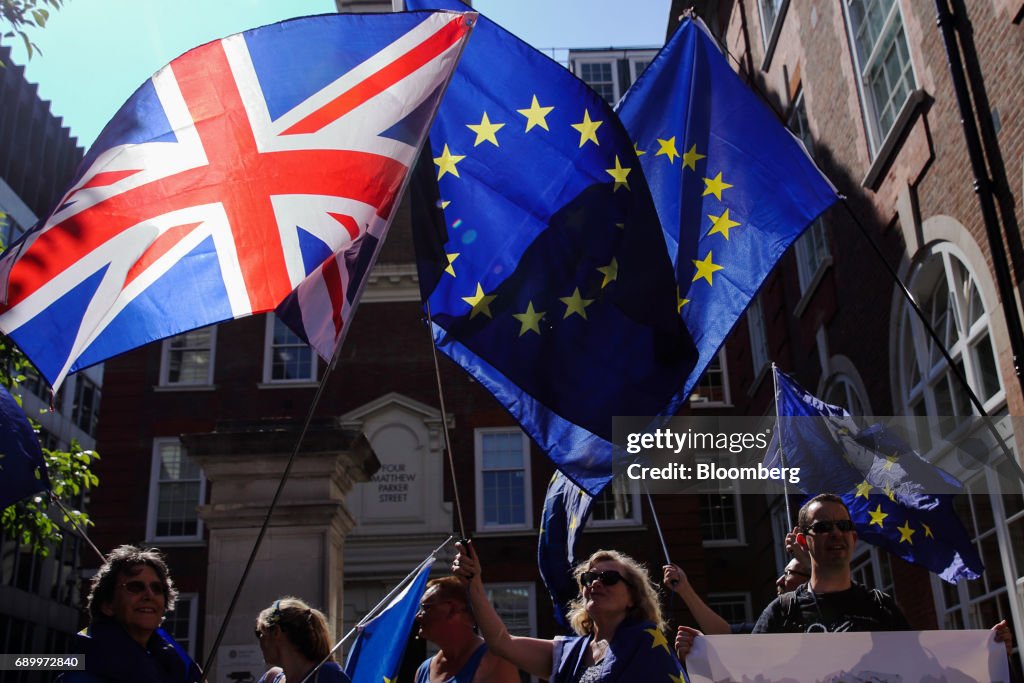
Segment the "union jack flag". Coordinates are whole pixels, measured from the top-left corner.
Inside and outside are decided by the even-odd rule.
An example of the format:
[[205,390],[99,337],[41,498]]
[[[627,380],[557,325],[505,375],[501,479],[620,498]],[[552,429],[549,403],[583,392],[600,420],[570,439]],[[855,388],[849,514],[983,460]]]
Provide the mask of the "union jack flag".
[[353,305],[359,278],[338,269],[338,253],[361,252],[355,263],[370,263],[383,239],[406,180],[473,23],[473,14],[420,12],[388,15],[327,15],[297,19],[248,31],[195,48],[165,66],[134,93],[108,124],[84,160],[77,177],[54,211],[0,260],[0,276],[6,276],[6,299],[0,307],[0,329],[9,334],[55,388],[68,374],[148,342],[221,321],[272,310],[310,274],[340,303],[343,295],[351,304],[328,321],[336,333]]

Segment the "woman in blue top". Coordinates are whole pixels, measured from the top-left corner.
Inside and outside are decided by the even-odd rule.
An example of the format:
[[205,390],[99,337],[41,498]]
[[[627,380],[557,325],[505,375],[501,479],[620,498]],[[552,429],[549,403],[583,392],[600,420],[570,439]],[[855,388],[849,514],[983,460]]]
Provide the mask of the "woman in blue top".
[[323,614],[297,597],[284,597],[277,600],[268,608],[263,610],[258,617],[255,631],[265,661],[271,668],[260,678],[258,683],[301,683],[304,679],[308,683],[350,683],[349,678],[332,658],[320,666],[315,668],[331,654],[332,642],[326,620]]
[[614,550],[599,550],[575,568],[574,574],[580,587],[580,595],[569,604],[569,622],[577,635],[550,640],[511,636],[487,598],[479,562],[471,545],[456,544],[460,551],[453,564],[453,572],[468,582],[469,594],[474,615],[488,646],[494,653],[533,675],[559,683],[587,683],[643,680],[649,676],[651,681],[683,680],[679,661],[671,651],[663,632],[665,626],[655,591],[644,569],[629,556]]

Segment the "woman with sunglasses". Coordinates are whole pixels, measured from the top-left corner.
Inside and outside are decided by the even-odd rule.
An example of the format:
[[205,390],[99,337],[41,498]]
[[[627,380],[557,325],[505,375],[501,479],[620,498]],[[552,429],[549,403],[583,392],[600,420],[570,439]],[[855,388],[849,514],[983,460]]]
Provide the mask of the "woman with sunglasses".
[[93,579],[86,605],[91,619],[89,627],[75,638],[70,651],[85,655],[85,670],[66,673],[57,680],[63,683],[198,683],[202,677],[199,669],[185,653],[160,627],[166,612],[172,610],[178,593],[169,575],[168,568],[159,551],[123,545],[109,554]]
[[580,588],[579,596],[569,603],[568,622],[577,635],[549,640],[511,636],[487,597],[481,575],[481,566],[471,543],[464,546],[458,542],[459,552],[453,564],[453,573],[466,581],[473,612],[488,647],[496,654],[531,674],[556,683],[586,683],[649,680],[682,680],[681,667],[663,633],[664,623],[657,597],[645,570],[631,557],[613,550],[599,550],[575,568],[574,573]]
[[[300,683],[304,680],[308,683],[349,683],[349,678],[331,656],[332,641],[325,616],[299,598],[293,597],[282,597],[261,612],[257,620],[255,631],[264,659],[271,668],[259,679],[258,683]],[[315,668],[326,659],[325,664]]]

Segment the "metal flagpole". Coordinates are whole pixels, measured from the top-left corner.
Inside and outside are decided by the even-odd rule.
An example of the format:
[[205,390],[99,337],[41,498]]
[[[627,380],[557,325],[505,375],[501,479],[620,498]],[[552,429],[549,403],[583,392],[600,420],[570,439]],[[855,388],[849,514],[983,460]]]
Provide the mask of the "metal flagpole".
[[653,521],[665,558],[666,564],[671,564],[669,553],[667,547],[662,531],[656,510],[655,509],[651,495],[648,490],[646,484],[644,484],[644,491],[650,508]]
[[[771,367],[774,389],[774,402],[776,410],[776,432],[778,439],[778,445],[780,460],[780,465],[784,470],[786,467],[783,443],[783,438],[779,413],[779,393],[777,373],[778,369],[773,360]],[[787,523],[787,534],[792,527],[793,521],[790,506],[787,477],[783,476],[782,480],[784,492],[784,501]]]

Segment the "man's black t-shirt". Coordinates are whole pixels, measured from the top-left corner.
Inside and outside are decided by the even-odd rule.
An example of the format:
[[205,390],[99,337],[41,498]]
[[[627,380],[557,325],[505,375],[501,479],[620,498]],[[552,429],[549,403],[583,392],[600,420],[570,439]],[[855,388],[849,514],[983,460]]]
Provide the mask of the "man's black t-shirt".
[[805,583],[791,593],[784,594],[769,604],[756,623],[753,633],[865,632],[911,630],[904,615],[891,596],[876,590],[870,590],[854,582],[850,589],[838,592],[814,594]]

